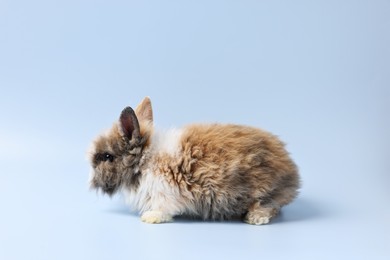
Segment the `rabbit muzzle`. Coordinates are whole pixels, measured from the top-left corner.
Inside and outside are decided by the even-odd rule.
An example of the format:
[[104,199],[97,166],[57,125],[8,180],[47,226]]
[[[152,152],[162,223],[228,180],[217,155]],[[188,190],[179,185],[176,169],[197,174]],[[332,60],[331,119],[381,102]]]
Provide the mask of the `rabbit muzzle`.
[[94,189],[100,190],[104,191],[102,192],[111,196],[117,191],[120,184],[121,183],[120,178],[116,178],[119,176],[111,175],[106,175],[102,173],[96,171],[91,181],[91,188]]

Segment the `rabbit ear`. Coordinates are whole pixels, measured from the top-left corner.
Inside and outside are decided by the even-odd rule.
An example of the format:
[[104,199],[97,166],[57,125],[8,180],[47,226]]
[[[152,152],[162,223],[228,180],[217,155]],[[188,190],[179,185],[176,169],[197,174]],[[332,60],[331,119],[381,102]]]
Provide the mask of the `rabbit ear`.
[[121,112],[120,119],[120,127],[124,136],[130,139],[135,138],[139,138],[140,136],[140,129],[138,120],[134,111],[131,107],[127,107]]
[[141,103],[136,107],[135,112],[137,116],[140,121],[146,121],[153,122],[153,113],[152,108],[151,101],[149,97],[145,97]]

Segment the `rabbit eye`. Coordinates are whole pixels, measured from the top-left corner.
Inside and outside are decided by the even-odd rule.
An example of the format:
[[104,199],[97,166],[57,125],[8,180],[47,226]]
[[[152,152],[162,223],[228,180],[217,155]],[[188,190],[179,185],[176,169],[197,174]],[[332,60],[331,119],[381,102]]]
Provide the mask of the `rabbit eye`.
[[103,156],[103,161],[108,161],[113,162],[114,158],[114,156],[108,153],[104,153]]
[[97,165],[100,162],[107,162],[105,161],[113,162],[114,160],[114,156],[112,154],[105,152],[107,153],[97,153],[95,156],[94,160]]

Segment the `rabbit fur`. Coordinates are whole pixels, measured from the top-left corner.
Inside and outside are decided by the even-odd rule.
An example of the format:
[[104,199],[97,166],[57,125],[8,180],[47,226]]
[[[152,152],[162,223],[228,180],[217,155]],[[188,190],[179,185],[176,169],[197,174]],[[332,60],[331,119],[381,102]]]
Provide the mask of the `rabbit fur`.
[[220,220],[241,217],[249,224],[259,225],[268,223],[272,217],[276,216],[282,206],[288,204],[296,197],[300,182],[297,167],[291,159],[282,142],[275,136],[265,131],[256,128],[231,124],[193,124],[180,129],[173,129],[163,132],[155,130],[153,126],[153,113],[150,99],[146,97],[134,110],[128,107],[123,110],[119,119],[107,133],[98,137],[93,143],[90,155],[92,170],[90,181],[91,188],[100,190],[109,195],[122,191],[130,207],[141,214],[141,220],[148,223],[160,223],[172,221],[173,217],[179,215],[195,216],[204,219]]

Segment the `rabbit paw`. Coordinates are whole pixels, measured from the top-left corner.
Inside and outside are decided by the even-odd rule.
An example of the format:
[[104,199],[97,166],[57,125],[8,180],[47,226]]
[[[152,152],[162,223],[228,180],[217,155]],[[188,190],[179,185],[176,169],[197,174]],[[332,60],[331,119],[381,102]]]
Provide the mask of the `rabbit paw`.
[[258,215],[252,214],[248,214],[244,220],[246,223],[254,225],[260,225],[269,223],[270,219],[270,217]]
[[160,211],[146,211],[146,212],[142,214],[141,219],[143,222],[151,224],[155,224],[167,222],[171,222],[172,221],[172,217]]
[[255,203],[248,211],[248,212],[245,217],[244,221],[249,224],[256,225],[268,224],[272,217],[276,216],[279,212],[279,207],[276,205],[268,205],[268,207],[264,207],[259,204],[260,203]]

